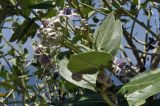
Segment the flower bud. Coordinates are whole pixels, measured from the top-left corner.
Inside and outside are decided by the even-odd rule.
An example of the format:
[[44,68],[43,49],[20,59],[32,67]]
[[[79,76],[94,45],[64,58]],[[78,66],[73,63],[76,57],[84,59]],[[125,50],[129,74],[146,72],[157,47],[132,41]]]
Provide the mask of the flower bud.
[[70,7],[68,6],[66,6],[63,11],[63,14],[68,15],[70,15],[72,12]]
[[76,81],[81,81],[82,79],[82,74],[73,73],[72,75],[72,79]]
[[38,59],[41,65],[44,66],[48,66],[50,62],[50,58],[45,54],[41,54],[43,55],[40,55]]

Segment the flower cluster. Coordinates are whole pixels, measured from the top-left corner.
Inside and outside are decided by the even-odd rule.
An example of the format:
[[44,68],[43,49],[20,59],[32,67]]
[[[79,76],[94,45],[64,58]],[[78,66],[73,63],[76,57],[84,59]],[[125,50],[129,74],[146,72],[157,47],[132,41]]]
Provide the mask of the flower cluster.
[[68,6],[66,6],[63,10],[59,11],[59,14],[51,18],[45,19],[43,19],[42,24],[43,24],[39,30],[37,34],[41,41],[41,44],[45,47],[50,48],[50,50],[55,51],[60,47],[63,41],[64,31],[65,29],[66,31],[66,26],[64,20],[67,19],[71,19],[71,20],[76,17],[79,17],[79,15],[72,11],[72,9]]
[[115,58],[113,62],[114,63],[114,67],[115,69],[114,74],[124,83],[128,82],[131,78],[138,74],[138,68],[137,67],[128,65],[126,61],[123,59]]
[[43,25],[40,29],[39,32],[40,36],[39,36],[41,40],[41,44],[46,47],[53,48],[58,48],[60,46],[61,36],[60,30],[62,30],[61,23],[58,17],[52,17],[54,18],[47,19],[43,21]]

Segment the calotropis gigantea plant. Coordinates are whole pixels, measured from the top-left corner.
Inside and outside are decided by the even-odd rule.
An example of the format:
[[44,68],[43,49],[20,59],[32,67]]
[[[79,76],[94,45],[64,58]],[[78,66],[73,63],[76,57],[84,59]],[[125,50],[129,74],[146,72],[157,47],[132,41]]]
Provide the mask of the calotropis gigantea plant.
[[[92,32],[86,20],[82,19],[82,17],[75,13],[73,14],[71,7],[66,6],[63,11],[63,12],[49,19],[44,19],[44,26],[40,30],[40,36],[42,45],[46,48],[50,48],[50,53],[53,52],[59,54],[55,56],[54,60],[57,65],[59,74],[66,80],[79,87],[89,89],[100,94],[105,102],[107,104],[111,106],[118,105],[125,103],[122,99],[122,97],[127,100],[128,105],[135,105],[143,104],[146,99],[151,96],[159,92],[158,88],[152,87],[150,88],[155,90],[155,92],[145,94],[139,94],[136,89],[142,90],[146,93],[145,90],[149,89],[149,85],[154,82],[153,77],[159,74],[153,73],[148,77],[148,73],[143,75],[139,75],[132,80],[131,78],[138,74],[140,70],[132,66],[128,66],[126,62],[119,62],[114,59],[120,47],[123,34],[122,24],[120,20],[114,18],[114,13],[110,13],[102,22],[100,26],[96,28],[95,32]],[[118,87],[113,80],[115,79],[110,76],[113,76],[119,78],[121,82],[125,83],[131,81],[120,88],[122,89],[118,91],[113,89],[117,89]],[[143,85],[143,80],[141,84],[142,78],[151,79],[151,82],[145,83],[143,87],[140,85]],[[60,51],[63,51],[63,47],[69,50],[65,50],[70,54],[68,55],[62,55]],[[76,17],[80,23],[76,25],[72,23]],[[135,99],[137,91],[139,99]],[[132,87],[137,88],[133,90]],[[44,51],[47,49],[43,49]],[[59,55],[61,55],[60,59]],[[110,72],[110,74],[106,73]],[[129,84],[133,83],[133,85]]]
[[[115,20],[114,14],[113,13],[109,14],[105,20],[102,23],[96,30],[94,33],[90,32],[89,30],[90,30],[89,26],[85,20],[83,19],[78,15],[73,15],[72,10],[71,8],[67,7],[63,10],[62,14],[58,14],[58,15],[53,17],[50,19],[46,19],[45,18],[43,27],[39,30],[40,35],[41,43],[44,47],[49,48],[51,52],[55,52],[58,51],[63,50],[62,47],[68,48],[72,53],[73,54],[68,57],[63,57],[63,59],[58,59],[58,57],[56,57],[55,61],[57,61],[59,73],[64,79],[80,87],[89,89],[100,93],[107,104],[112,105],[116,105],[117,103],[116,95],[109,90],[113,85],[112,79],[109,77],[111,76],[106,74],[106,70],[108,70],[112,73],[114,69],[113,70],[112,64],[114,57],[117,53],[121,42],[122,34],[122,25],[120,21],[119,20]],[[79,17],[80,25],[75,26],[69,22],[73,21],[75,17]],[[79,43],[72,43],[74,42],[74,38],[78,37],[76,36],[81,36],[82,38],[78,40],[83,40]]]
[[[159,52],[160,41],[159,34],[159,10],[160,5],[158,0],[0,0],[0,32],[1,30],[0,40],[2,37],[2,45],[5,41],[5,44],[0,47],[0,59],[3,59],[1,63],[7,63],[9,70],[4,66],[0,67],[0,87],[6,90],[4,91],[0,91],[0,104],[5,105],[11,104],[20,105],[68,105],[94,105],[98,106],[109,105],[129,105],[131,106],[136,105],[149,104],[156,105],[155,93],[156,94],[160,92],[159,86],[159,69],[155,69],[159,66],[160,59]],[[35,48],[35,59],[27,61],[28,51],[22,47],[20,49],[9,43],[17,41],[20,44],[24,44],[29,37],[33,38],[36,34],[40,37],[41,43],[34,44]],[[9,47],[8,51],[3,52],[5,45],[10,46]],[[11,36],[5,30],[14,32]],[[10,37],[10,40],[6,39],[6,35]],[[133,52],[127,52],[129,48]],[[42,28],[38,25],[42,23]],[[35,67],[33,69],[29,68],[33,66]],[[124,42],[121,42],[121,37]]]

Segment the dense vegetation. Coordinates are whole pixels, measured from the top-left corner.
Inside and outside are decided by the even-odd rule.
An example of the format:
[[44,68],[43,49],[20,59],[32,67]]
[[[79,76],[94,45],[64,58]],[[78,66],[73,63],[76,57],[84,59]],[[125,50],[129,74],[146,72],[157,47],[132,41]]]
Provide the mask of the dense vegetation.
[[[160,2],[156,0],[78,0],[0,0],[0,57],[1,61],[0,68],[0,105],[4,106],[9,105],[40,106],[59,105],[88,106],[92,105],[99,106],[114,106],[118,105],[123,106],[154,105],[154,106],[159,104],[159,99],[157,95],[160,91],[160,70],[158,69],[160,60],[160,52],[159,48],[160,44],[159,29],[160,29],[159,20]],[[23,46],[32,42],[32,47],[33,53]],[[8,34],[12,32],[12,34],[8,39]]]

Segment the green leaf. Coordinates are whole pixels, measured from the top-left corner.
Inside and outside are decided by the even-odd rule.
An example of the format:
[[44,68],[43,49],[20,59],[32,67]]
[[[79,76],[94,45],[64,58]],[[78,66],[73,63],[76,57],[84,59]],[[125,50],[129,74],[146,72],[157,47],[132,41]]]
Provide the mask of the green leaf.
[[26,56],[28,53],[28,49],[26,48],[25,47],[23,51]]
[[52,1],[45,1],[37,4],[31,5],[30,4],[29,8],[34,9],[47,9],[55,7],[52,3]]
[[10,42],[13,42],[17,40],[18,42],[25,37],[32,37],[33,38],[35,36],[36,32],[39,27],[34,21],[35,20],[26,20],[21,24],[23,25],[18,26],[12,36],[10,40]]
[[1,66],[0,69],[0,77],[6,79],[7,79],[7,72],[8,74],[7,70],[5,70],[4,66]]
[[16,88],[7,81],[1,81],[0,83],[0,87],[1,86],[7,89],[11,89]]
[[83,48],[85,51],[82,52],[88,52],[95,51],[93,49],[89,48],[89,47],[82,44],[78,44],[78,46]]
[[7,18],[6,17],[5,22],[10,22],[14,20],[11,18]]
[[77,96],[72,98],[68,99],[66,105],[69,106],[106,106],[106,104],[102,98],[103,97],[99,94],[94,92],[89,92],[91,93],[84,93],[84,95]]
[[16,5],[16,0],[10,0],[10,2],[14,5]]
[[12,55],[10,56],[15,56],[16,52],[15,53],[15,49],[10,49],[7,54]]
[[108,52],[112,54],[114,57],[117,54],[119,46],[120,46],[122,35],[123,35],[122,30],[122,25],[121,21],[117,20],[116,21],[113,14],[111,14],[108,16],[107,17],[97,29],[95,33],[94,42],[95,49],[97,49],[99,51],[103,51]]
[[132,2],[137,5],[141,4],[140,3],[140,0],[133,0]]
[[72,92],[77,92],[77,91],[79,88],[74,84],[64,79],[61,80],[63,80],[63,84],[67,90],[67,91]]
[[160,69],[159,69],[152,71],[148,71],[139,75],[132,79],[131,80],[131,81],[123,86],[118,92],[118,94],[121,94],[125,96],[123,97],[125,97],[127,101],[130,106],[137,105],[145,103],[145,100],[149,97],[154,95],[160,92],[160,81],[159,83],[160,77]]
[[48,10],[46,14],[43,15],[44,18],[50,18],[56,15],[57,11],[53,10]]
[[53,0],[55,1],[55,5],[61,9],[63,8],[65,1],[63,0]]
[[80,0],[81,2],[87,4],[88,5],[92,5],[92,0]]
[[102,52],[94,51],[92,52],[84,53],[76,55],[73,55],[70,60],[67,67],[69,67],[67,68],[73,72],[73,73],[86,74],[95,74],[97,72],[100,67],[109,68],[111,67],[112,56],[108,53]]
[[64,60],[59,61],[58,65],[59,67],[59,72],[62,77],[66,80],[80,87],[88,89],[95,91],[94,84],[95,86],[96,82],[97,73],[95,74],[90,75],[86,74],[82,76],[83,78],[87,80],[86,82],[85,80],[77,81],[72,79],[72,72],[70,70],[69,71],[67,67],[68,61],[67,59],[62,59]]

